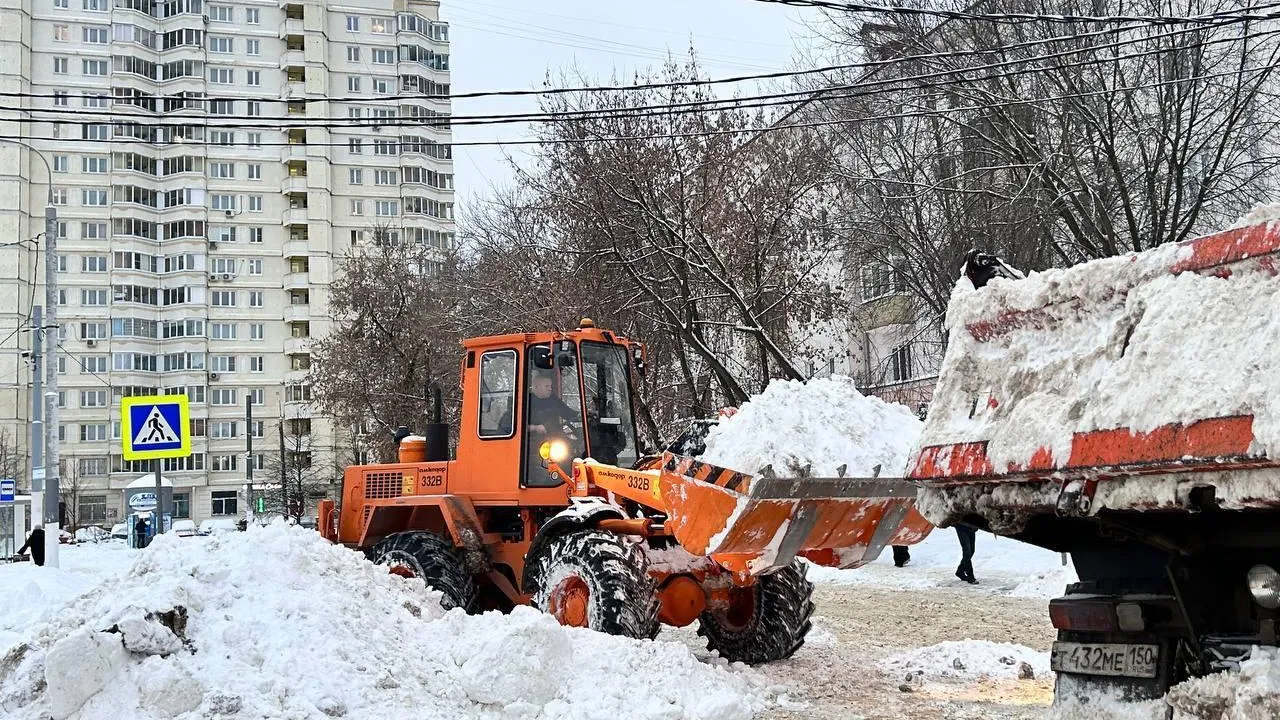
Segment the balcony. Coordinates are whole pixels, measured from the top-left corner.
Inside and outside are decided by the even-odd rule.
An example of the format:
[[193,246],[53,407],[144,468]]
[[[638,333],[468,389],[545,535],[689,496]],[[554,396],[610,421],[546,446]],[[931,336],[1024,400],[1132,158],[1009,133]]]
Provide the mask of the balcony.
[[311,318],[311,306],[308,304],[302,304],[294,305],[292,304],[285,307],[284,320],[292,322],[308,322]]
[[288,208],[283,213],[282,220],[284,225],[297,224],[307,224],[308,220],[308,210],[305,206],[298,208]]
[[307,145],[304,143],[297,143],[289,142],[282,147],[281,158],[282,162],[305,160],[307,156]]
[[284,289],[289,290],[304,290],[310,288],[309,272],[304,271],[302,272],[289,272],[284,275]]
[[308,188],[308,178],[304,175],[302,176],[286,176],[281,185],[281,191],[287,193],[302,192],[306,192]]
[[283,253],[286,258],[295,257],[306,257],[309,252],[309,239],[295,239],[291,238],[283,244]]
[[301,17],[295,18],[291,17],[287,17],[278,36],[282,39],[286,39],[291,36],[301,36],[304,32],[304,22]]
[[311,337],[294,337],[290,336],[285,339],[284,344],[284,352],[287,354],[308,354]]

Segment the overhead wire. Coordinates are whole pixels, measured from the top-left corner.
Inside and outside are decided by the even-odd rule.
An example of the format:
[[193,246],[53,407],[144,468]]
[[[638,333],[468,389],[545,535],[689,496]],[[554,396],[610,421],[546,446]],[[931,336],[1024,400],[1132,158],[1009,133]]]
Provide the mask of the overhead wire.
[[1252,20],[1263,19],[1248,12],[1234,10],[1196,15],[1083,15],[1015,12],[983,13],[892,5],[881,5],[830,0],[753,0],[757,2],[797,7],[808,7],[862,14],[889,14],[931,17],[947,20],[981,21],[1012,24],[1023,24],[1031,22],[1042,22],[1060,24],[1088,23],[1165,25],[1172,24],[1210,24],[1224,17],[1229,17]]

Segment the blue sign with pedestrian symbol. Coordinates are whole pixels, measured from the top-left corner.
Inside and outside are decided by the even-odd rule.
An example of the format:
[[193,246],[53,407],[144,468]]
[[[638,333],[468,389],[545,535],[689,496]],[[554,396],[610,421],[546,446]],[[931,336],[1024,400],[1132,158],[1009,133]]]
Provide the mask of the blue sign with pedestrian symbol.
[[0,479],[0,502],[15,502],[16,481],[12,479]]
[[167,395],[163,396],[144,396],[123,398],[121,408],[123,455],[125,460],[141,460],[184,457],[190,454],[190,426],[188,400],[185,395]]

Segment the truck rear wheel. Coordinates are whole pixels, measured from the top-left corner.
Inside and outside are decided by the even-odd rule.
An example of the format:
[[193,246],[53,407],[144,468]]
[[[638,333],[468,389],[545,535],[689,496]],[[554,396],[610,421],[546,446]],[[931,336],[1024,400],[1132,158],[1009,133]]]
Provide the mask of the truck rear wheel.
[[639,546],[611,533],[594,530],[579,530],[549,539],[536,556],[528,559],[531,567],[529,592],[534,606],[556,618],[562,625],[588,628],[610,634],[636,638],[653,638],[659,630],[657,596],[654,582],[647,572],[647,561]]
[[466,569],[461,554],[449,540],[433,533],[425,532],[402,532],[387,536],[368,551],[368,557],[374,563],[387,566],[390,572],[405,577],[422,579],[431,588],[442,593],[441,604],[444,609],[461,608],[469,613],[476,610],[478,592],[474,579]]
[[807,580],[805,567],[797,561],[771,574],[759,577],[752,586],[733,588],[728,607],[709,609],[700,616],[698,633],[706,638],[708,648],[716,651],[727,660],[759,664],[788,658],[801,647],[810,628],[814,606],[811,599],[813,584]]

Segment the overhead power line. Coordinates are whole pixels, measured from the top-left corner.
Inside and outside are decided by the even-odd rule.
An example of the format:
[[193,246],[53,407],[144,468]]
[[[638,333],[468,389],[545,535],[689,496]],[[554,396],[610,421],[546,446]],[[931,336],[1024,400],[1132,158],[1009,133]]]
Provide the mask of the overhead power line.
[[[1180,30],[1137,40],[1129,40],[982,65],[899,77],[876,79],[818,89],[751,96],[624,107],[432,118],[370,118],[262,117],[251,123],[227,121],[224,116],[217,116],[216,128],[250,130],[277,130],[280,123],[294,128],[336,130],[383,128],[415,128],[443,130],[453,126],[473,126],[536,122],[573,122],[591,119],[608,120],[640,119],[700,112],[751,109],[796,105],[812,101],[863,98],[909,89],[944,88],[976,82],[987,82],[1046,72],[1058,72],[1195,49],[1217,44],[1237,42],[1280,34],[1280,27],[1243,35],[1205,40],[1179,47],[1164,47],[1092,58],[1045,67],[1009,68],[1029,63],[1060,59],[1072,55],[1124,47],[1140,41],[1157,41],[1200,30]],[[209,121],[201,122],[155,122],[153,118],[132,112],[91,112],[92,119],[71,120],[39,117],[25,118],[25,122],[96,125],[127,120],[148,120],[150,126],[169,127],[205,126]],[[84,111],[35,108],[22,112],[84,116]]]
[[1085,23],[1098,24],[1135,24],[1158,25],[1181,24],[1211,24],[1228,17],[1244,20],[1260,20],[1266,18],[1244,9],[1198,15],[1178,16],[1146,15],[1081,15],[1007,12],[995,13],[981,13],[901,6],[868,4],[827,0],[754,0],[758,2],[798,7],[808,7],[862,14],[889,14],[932,17],[948,20],[982,21],[1000,23],[1021,24],[1031,22],[1043,22],[1061,24]]

